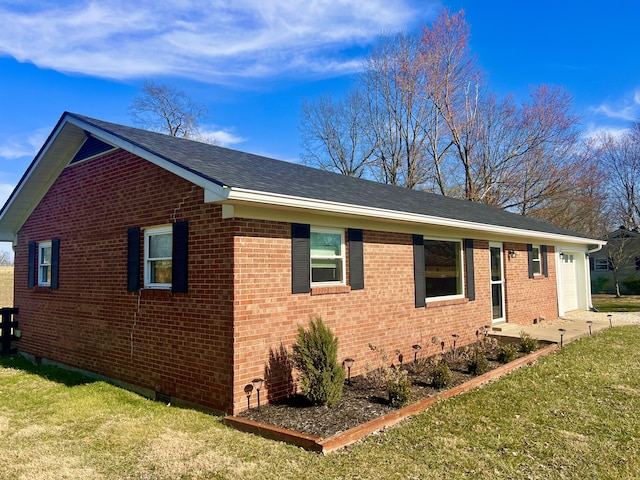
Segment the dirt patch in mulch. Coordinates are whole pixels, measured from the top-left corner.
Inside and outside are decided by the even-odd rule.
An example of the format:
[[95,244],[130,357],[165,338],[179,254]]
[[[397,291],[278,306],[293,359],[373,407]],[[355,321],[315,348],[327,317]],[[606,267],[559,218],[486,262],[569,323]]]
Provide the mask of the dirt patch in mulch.
[[[350,382],[345,380],[342,397],[339,403],[333,407],[315,406],[308,403],[304,396],[298,394],[281,401],[263,405],[259,412],[256,407],[240,413],[238,417],[311,435],[326,438],[345,431],[396,410],[390,404],[387,391],[380,380],[379,370],[368,374],[352,377]],[[444,359],[451,369],[452,381],[448,388],[463,384],[475,376],[468,371],[467,363],[472,347],[464,347],[455,353],[449,352],[444,356],[439,356],[419,360],[417,364],[413,362],[399,367],[407,371],[411,384],[411,403],[437,394],[442,391],[432,386],[432,375],[433,367]],[[489,371],[502,365],[497,359],[497,346],[486,351],[486,357],[489,362]],[[517,359],[525,354],[518,352]]]

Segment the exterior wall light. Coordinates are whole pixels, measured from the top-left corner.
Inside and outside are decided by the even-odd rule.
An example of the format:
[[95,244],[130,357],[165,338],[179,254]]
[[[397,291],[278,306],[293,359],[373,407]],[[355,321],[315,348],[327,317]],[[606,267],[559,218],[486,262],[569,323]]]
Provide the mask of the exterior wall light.
[[515,250],[508,250],[508,257],[511,259],[515,259],[517,256],[517,254]]

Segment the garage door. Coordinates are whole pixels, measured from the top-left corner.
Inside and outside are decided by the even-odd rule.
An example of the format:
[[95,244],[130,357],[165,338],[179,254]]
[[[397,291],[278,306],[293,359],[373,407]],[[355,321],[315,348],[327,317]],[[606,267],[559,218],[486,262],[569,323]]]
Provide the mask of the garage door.
[[564,252],[562,256],[562,294],[564,310],[569,311],[578,309],[578,290],[576,256],[576,254],[568,252]]

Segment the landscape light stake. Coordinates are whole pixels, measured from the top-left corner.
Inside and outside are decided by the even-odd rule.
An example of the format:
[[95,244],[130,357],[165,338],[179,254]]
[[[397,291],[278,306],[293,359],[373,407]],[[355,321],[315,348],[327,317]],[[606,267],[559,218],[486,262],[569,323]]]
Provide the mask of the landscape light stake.
[[260,412],[261,405],[260,400],[260,391],[263,385],[264,379],[260,378],[256,378],[252,380],[253,387],[254,386],[257,391],[258,412]]
[[459,335],[457,334],[452,334],[453,339],[454,337],[453,346],[453,356],[455,359],[456,355],[456,348],[457,340],[459,337]]
[[607,316],[610,324],[610,329],[612,326],[612,314],[608,314]]
[[253,384],[250,383],[246,385],[245,384],[244,391],[247,397],[248,407],[249,410],[250,408],[250,399],[253,389]]
[[490,328],[490,325],[486,325],[484,326],[485,334],[485,339],[488,335],[488,332]]
[[560,335],[560,348],[563,348],[563,336],[566,331],[566,329],[562,328],[559,329]]
[[586,322],[588,324],[589,332],[590,337],[592,334],[592,323],[594,323],[590,320]]
[[351,384],[351,368],[353,365],[355,361],[353,358],[348,358],[344,360],[344,363],[348,370],[348,380],[347,382],[350,386]]
[[421,345],[417,344],[414,344],[412,347],[414,351],[414,364],[417,360],[417,357],[418,353],[421,349],[422,348]]

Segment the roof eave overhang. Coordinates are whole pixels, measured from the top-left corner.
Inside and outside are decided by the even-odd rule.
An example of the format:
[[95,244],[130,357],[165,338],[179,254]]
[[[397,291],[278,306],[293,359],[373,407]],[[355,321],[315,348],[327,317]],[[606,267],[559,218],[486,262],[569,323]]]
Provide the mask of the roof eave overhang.
[[86,137],[86,132],[117,147],[122,148],[204,189],[211,198],[215,198],[219,201],[225,200],[228,192],[227,188],[211,180],[185,169],[158,155],[87,122],[71,114],[65,112],[43,146],[39,151],[0,212],[0,241],[14,241],[15,236],[78,150]]
[[[237,188],[227,189],[225,203],[234,204],[256,204],[268,206],[275,208],[312,211],[332,215],[362,217],[385,221],[423,226],[427,225],[454,228],[460,230],[476,231],[491,235],[516,238],[531,238],[548,241],[552,243],[562,243],[586,245],[591,247],[607,244],[604,241],[575,236],[559,234],[465,221],[453,219],[420,214],[362,206],[329,201]],[[221,201],[214,197],[205,195],[205,201],[212,202]]]

